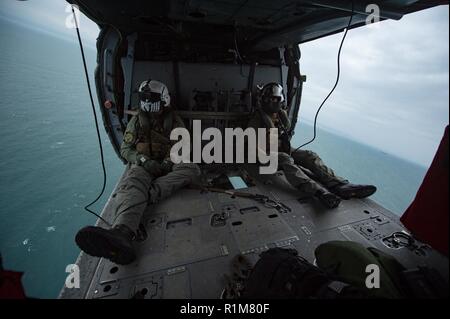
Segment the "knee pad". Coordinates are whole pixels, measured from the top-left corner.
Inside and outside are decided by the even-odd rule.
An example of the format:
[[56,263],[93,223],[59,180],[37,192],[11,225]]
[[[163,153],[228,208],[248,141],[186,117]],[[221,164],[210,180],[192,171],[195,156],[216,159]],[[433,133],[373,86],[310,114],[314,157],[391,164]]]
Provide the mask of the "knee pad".
[[307,150],[305,151],[308,157],[318,158],[316,157],[318,157],[317,153],[314,152],[309,150]]
[[281,166],[287,164],[294,164],[294,161],[292,157],[286,153],[282,152],[279,152],[278,155],[279,166]]

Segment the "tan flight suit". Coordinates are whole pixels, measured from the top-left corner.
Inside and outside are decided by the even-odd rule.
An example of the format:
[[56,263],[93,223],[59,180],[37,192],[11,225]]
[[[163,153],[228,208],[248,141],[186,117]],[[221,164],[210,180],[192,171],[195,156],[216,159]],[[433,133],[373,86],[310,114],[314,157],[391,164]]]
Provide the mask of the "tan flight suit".
[[161,120],[150,119],[145,112],[140,111],[137,115],[133,116],[127,126],[121,146],[121,156],[127,160],[129,167],[112,197],[113,204],[116,208],[113,227],[120,224],[128,226],[131,230],[136,231],[146,208],[149,203],[156,203],[169,196],[177,190],[191,183],[201,173],[197,164],[189,163],[174,164],[171,172],[159,177],[154,177],[140,165],[139,159],[143,154],[152,160],[161,161],[169,158],[172,143],[169,138],[171,130],[176,127],[184,127],[182,120],[171,112],[167,112]]
[[[323,187],[328,188],[348,183],[348,181],[336,175],[333,170],[326,166],[317,154],[308,150],[296,150],[291,147],[291,156],[286,152],[286,148],[281,141],[279,141],[278,168],[284,171],[286,178],[291,185],[308,195],[313,195],[319,190],[323,190]],[[290,122],[285,111],[283,110],[270,116],[261,110],[258,110],[248,123],[248,127],[259,128],[279,128],[279,136],[283,133],[282,126],[289,130]],[[313,173],[315,180],[309,177],[299,166],[307,169]]]

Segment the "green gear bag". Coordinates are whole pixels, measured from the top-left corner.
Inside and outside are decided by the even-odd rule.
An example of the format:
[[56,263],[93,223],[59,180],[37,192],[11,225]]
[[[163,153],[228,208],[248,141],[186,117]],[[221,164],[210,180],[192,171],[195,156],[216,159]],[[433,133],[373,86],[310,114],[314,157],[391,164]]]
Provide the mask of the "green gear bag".
[[[401,272],[405,269],[395,258],[373,247],[367,248],[358,243],[349,241],[331,241],[318,246],[315,251],[317,266],[323,270],[339,278],[348,283],[367,291],[367,293],[376,298],[402,298],[406,297],[402,285],[400,277]],[[370,264],[378,265],[380,278],[380,287],[369,289],[366,285],[366,280],[370,273],[366,271],[366,267]]]

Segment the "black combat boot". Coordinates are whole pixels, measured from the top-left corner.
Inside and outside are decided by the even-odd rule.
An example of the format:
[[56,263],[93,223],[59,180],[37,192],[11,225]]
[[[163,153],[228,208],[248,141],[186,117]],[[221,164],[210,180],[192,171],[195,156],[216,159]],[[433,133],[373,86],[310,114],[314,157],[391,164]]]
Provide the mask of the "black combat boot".
[[135,236],[133,232],[125,225],[118,225],[111,229],[106,229],[94,226],[87,226],[78,231],[75,240],[80,249],[91,256],[102,257],[106,258],[117,264],[125,265],[131,263],[137,258],[132,243],[132,241]]
[[318,190],[315,195],[324,206],[328,208],[334,208],[338,207],[341,201],[339,197],[334,194],[327,191],[322,190]]
[[357,198],[364,198],[370,196],[377,191],[376,187],[372,185],[360,185],[348,183],[344,184],[338,185],[332,188],[330,188],[330,191],[344,199]]

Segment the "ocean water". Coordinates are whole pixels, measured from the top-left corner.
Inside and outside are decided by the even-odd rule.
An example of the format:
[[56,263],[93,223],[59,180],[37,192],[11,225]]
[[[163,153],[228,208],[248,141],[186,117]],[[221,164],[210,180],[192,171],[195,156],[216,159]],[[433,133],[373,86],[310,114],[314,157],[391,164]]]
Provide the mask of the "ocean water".
[[[66,265],[74,262],[79,252],[74,240],[75,233],[81,227],[95,222],[96,218],[84,211],[83,207],[97,197],[102,185],[102,175],[97,138],[78,45],[40,33],[0,20],[0,139],[2,148],[0,166],[0,246],[5,268],[25,272],[23,280],[28,295],[41,298],[55,298],[64,283]],[[123,170],[123,166],[115,154],[100,122],[109,184],[105,195],[94,208],[99,212]],[[90,71],[94,71],[95,51],[86,48]]]
[[[333,169],[336,174],[349,180],[350,182],[358,184],[371,184],[377,186],[377,192],[371,198],[400,217],[413,199],[425,175],[427,168],[420,166],[419,165],[386,153],[382,151],[327,131],[318,129],[316,138],[313,142],[301,149],[308,149],[313,151],[320,155],[325,164]],[[292,141],[293,146],[297,147],[313,138],[313,127],[302,123],[296,127],[295,134]]]
[[[78,46],[74,43],[13,24],[0,18],[0,140],[2,149],[0,164],[0,248],[5,268],[24,272],[23,281],[27,295],[38,298],[56,298],[64,283],[66,266],[74,262],[79,253],[74,241],[75,232],[83,226],[94,223],[96,219],[82,208],[96,197],[102,186],[102,174],[97,139]],[[379,190],[372,198],[397,214],[401,214],[413,198],[427,169],[323,130],[319,130],[317,140],[307,147],[317,152],[336,173],[356,183],[371,183],[377,185]],[[123,170],[124,166],[115,154],[102,127],[101,129],[105,153],[108,181],[105,195],[93,208],[99,212]],[[312,127],[303,123],[297,127],[294,145],[312,137]],[[96,54],[93,50],[85,47],[92,83]]]

